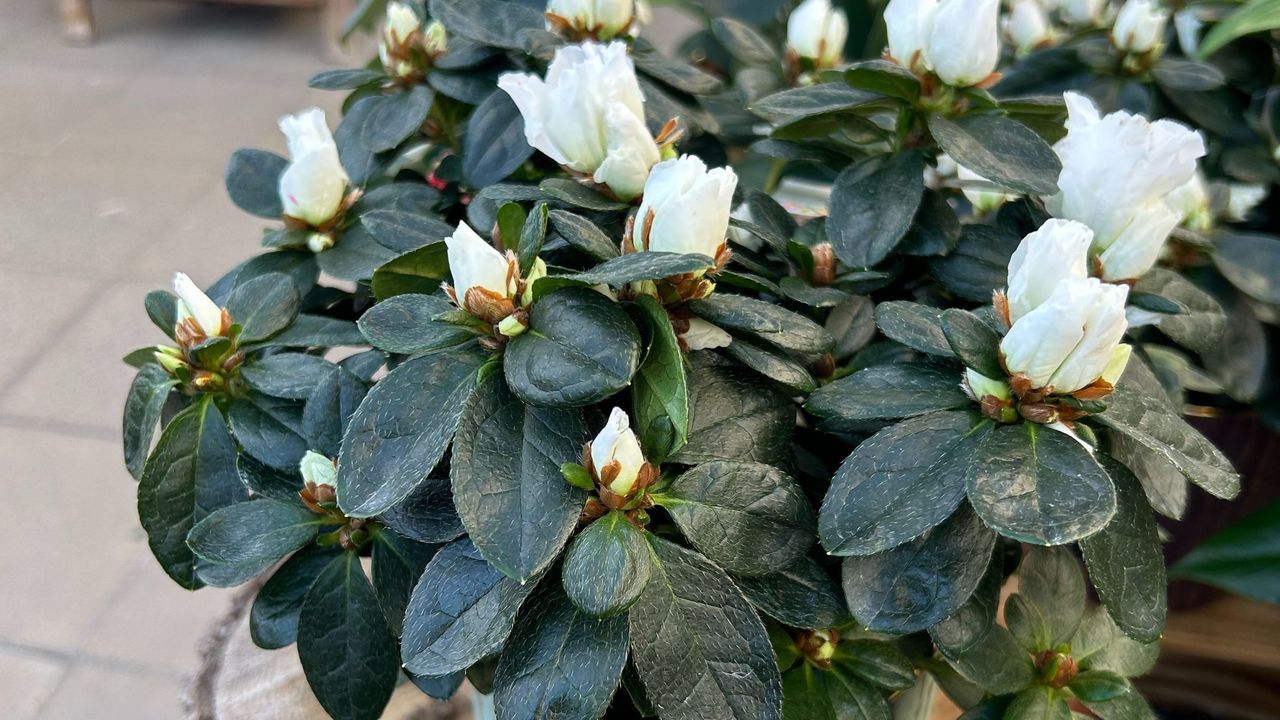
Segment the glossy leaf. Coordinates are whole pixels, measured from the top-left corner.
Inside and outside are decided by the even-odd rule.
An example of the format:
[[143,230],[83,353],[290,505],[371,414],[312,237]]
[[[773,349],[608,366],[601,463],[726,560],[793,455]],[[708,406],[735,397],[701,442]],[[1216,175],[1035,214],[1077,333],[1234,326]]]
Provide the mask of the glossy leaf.
[[889,255],[906,233],[920,204],[923,193],[923,158],[918,152],[908,151],[889,156],[876,156],[853,164],[838,176],[832,189],[827,231],[838,257],[847,265],[857,268],[874,266]]

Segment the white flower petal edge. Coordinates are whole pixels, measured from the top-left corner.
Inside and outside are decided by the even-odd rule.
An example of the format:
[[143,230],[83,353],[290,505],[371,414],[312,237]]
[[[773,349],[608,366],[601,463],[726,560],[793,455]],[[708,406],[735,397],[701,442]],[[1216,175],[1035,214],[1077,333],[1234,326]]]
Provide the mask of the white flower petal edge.
[[1072,220],[1049,219],[1040,228],[1024,237],[1009,260],[1007,296],[1011,321],[1015,322],[1046,301],[1060,281],[1072,278],[1082,279],[1088,276],[1088,251],[1094,234],[1087,226]]
[[689,318],[689,327],[680,336],[687,350],[692,351],[725,347],[732,343],[732,336],[716,325],[700,318]]
[[299,464],[300,472],[305,482],[317,485],[326,485],[330,487],[336,487],[336,467],[332,459],[314,451],[308,450],[304,455]]
[[632,488],[645,461],[638,439],[629,425],[629,418],[624,410],[614,407],[605,425],[591,443],[590,455],[598,477],[602,476],[608,466],[616,460],[619,464],[619,472],[609,483],[609,490],[622,496],[628,494]]
[[994,72],[999,59],[998,15],[999,11],[999,0],[943,0],[933,14],[926,54],[929,66],[948,85],[963,87],[975,85],[983,81]]
[[474,287],[482,288],[503,297],[513,297],[516,290],[517,279],[513,277],[509,260],[482,238],[467,224],[467,223],[461,222],[451,237],[446,239],[447,256],[455,294],[460,306],[464,304],[468,291]]
[[324,112],[318,108],[312,108],[297,114],[279,119],[279,127],[286,137],[291,161],[280,178],[280,198],[286,214],[304,221],[313,226],[321,226],[333,218],[341,207],[349,180],[339,158],[337,146],[327,125]]
[[173,275],[173,288],[178,297],[177,312],[179,320],[191,318],[207,336],[214,337],[221,335],[222,309],[184,273],[178,272]]
[[644,196],[633,227],[632,241],[636,249],[680,253],[699,253],[713,258],[726,239],[733,195],[737,182],[736,174],[729,168],[708,169],[701,159],[687,155],[665,161],[654,166],[644,187]]

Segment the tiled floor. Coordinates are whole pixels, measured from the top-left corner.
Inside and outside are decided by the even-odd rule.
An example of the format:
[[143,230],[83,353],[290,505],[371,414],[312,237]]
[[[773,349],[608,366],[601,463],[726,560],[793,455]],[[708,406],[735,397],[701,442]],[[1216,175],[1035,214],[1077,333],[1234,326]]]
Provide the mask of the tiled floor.
[[0,718],[7,720],[177,720],[183,716],[178,694],[195,666],[197,641],[226,608],[228,592],[208,589],[192,594],[173,585],[152,561],[136,519],[133,482],[123,467],[118,439],[119,415],[132,372],[118,360],[126,351],[161,339],[142,310],[142,297],[178,268],[207,283],[256,249],[261,223],[232,207],[221,186],[227,155],[245,145],[284,151],[275,118],[316,103],[336,113],[338,96],[307,90],[305,79],[325,66],[318,15],[306,12],[131,0],[96,0],[99,40],[92,48],[66,48],[59,41],[54,0],[0,0],[0,307],[4,308],[5,341],[0,344],[0,491],[5,530],[0,566]]

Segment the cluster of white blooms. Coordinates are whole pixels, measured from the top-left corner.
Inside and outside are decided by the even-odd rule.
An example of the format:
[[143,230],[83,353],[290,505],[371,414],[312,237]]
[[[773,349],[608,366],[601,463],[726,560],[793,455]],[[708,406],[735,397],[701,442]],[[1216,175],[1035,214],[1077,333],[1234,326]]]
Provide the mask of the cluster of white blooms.
[[1059,193],[1046,198],[1046,206],[1052,216],[1080,221],[1093,231],[1092,252],[1097,256],[1103,280],[1115,281],[1139,278],[1155,264],[1171,231],[1179,224],[1183,215],[1167,201],[1171,194],[1194,177],[1197,159],[1206,153],[1201,135],[1183,125],[1169,120],[1149,121],[1144,117],[1121,111],[1101,116],[1094,103],[1085,96],[1070,92],[1064,94],[1068,110],[1067,135],[1054,146],[1064,166],[1058,181]]
[[890,56],[900,64],[919,74],[931,72],[948,85],[958,87],[977,85],[988,79],[995,70],[999,57],[998,0],[890,0],[884,12]]

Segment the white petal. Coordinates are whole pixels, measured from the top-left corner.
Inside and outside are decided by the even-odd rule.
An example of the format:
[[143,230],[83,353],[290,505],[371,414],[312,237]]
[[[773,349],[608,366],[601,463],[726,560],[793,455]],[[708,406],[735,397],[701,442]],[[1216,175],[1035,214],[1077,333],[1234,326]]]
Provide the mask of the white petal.
[[1164,247],[1167,237],[1180,221],[1180,215],[1161,201],[1136,213],[1130,224],[1099,257],[1103,270],[1103,280],[1116,281],[1139,278],[1153,267]]
[[300,461],[299,466],[304,482],[312,483],[316,485],[326,485],[330,487],[336,487],[336,467],[332,459],[316,452],[308,450]]
[[883,15],[887,30],[889,51],[891,56],[900,64],[914,70],[921,69],[928,69],[928,59],[926,51],[935,13],[938,7],[938,0],[890,0],[885,9]]
[[1085,278],[1088,273],[1088,252],[1093,235],[1087,226],[1072,220],[1049,219],[1037,230],[1024,237],[1010,259],[1008,274],[1008,289],[1006,294],[1009,301],[1010,319],[1015,322],[1048,299],[1060,281],[1069,278]]
[[732,341],[732,336],[714,324],[699,318],[689,318],[689,328],[680,336],[689,351],[727,347]]
[[280,177],[280,199],[286,215],[301,219],[313,226],[323,225],[333,218],[341,207],[348,184],[348,177],[341,164],[335,146],[321,146],[295,157]]
[[178,272],[173,275],[173,287],[179,299],[178,304],[179,317],[191,317],[207,336],[216,336],[220,334],[222,319],[222,309],[184,273]]
[[332,134],[327,125],[324,111],[317,107],[313,107],[296,114],[279,118],[278,127],[286,136],[290,157],[296,159],[319,148],[329,146],[336,148]]
[[630,200],[643,192],[650,169],[660,161],[660,152],[642,118],[636,116],[622,103],[614,102],[605,109],[605,119],[608,142],[607,157],[594,174],[594,181],[608,185],[621,200]]
[[942,0],[933,16],[926,53],[929,65],[946,84],[958,87],[976,85],[994,72],[999,57],[998,22],[999,0]]
[[1083,325],[1083,334],[1079,343],[1072,350],[1054,373],[1049,382],[1058,393],[1069,393],[1091,384],[1101,376],[1126,330],[1125,307],[1128,291],[1128,286],[1104,284],[1090,278],[1090,293],[1079,302],[1087,307]]
[[1031,381],[1032,387],[1039,388],[1049,384],[1055,372],[1084,336],[1085,317],[1092,308],[1097,280],[1068,279],[1059,283],[1048,299],[1014,323],[999,345],[1010,374],[1025,374]]
[[447,254],[451,275],[454,281],[454,292],[460,304],[465,301],[467,291],[474,287],[480,287],[505,297],[513,296],[515,289],[513,279],[509,280],[510,264],[506,258],[480,236],[466,222],[461,222],[451,237],[446,239]]
[[1080,436],[1062,422],[1057,422],[1044,425],[1046,427],[1066,435],[1076,441],[1093,456],[1095,449],[1081,438]]
[[643,454],[636,436],[629,426],[629,419],[625,411],[614,407],[605,425],[591,443],[591,458],[598,475],[611,463],[617,459],[621,467],[619,474],[610,485],[610,489],[623,495],[629,490],[644,462]]
[[[692,156],[684,156],[676,160],[661,163],[655,167],[645,188],[645,198],[640,211],[646,214],[651,209],[655,215],[649,230],[649,250],[680,253],[698,253],[712,257],[726,238],[733,193],[738,179],[730,168],[707,169],[700,159]],[[654,177],[666,163],[674,163],[669,171]]]

